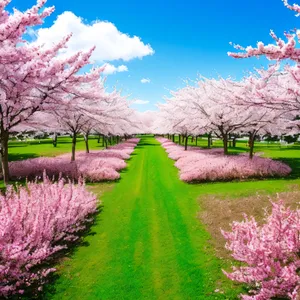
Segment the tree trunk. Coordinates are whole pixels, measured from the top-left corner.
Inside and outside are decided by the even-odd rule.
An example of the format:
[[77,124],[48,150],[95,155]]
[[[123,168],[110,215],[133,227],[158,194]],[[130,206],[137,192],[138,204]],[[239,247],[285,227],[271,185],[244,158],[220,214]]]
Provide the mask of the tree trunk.
[[173,133],[172,137],[172,141],[175,142],[175,135]]
[[76,143],[76,134],[77,133],[73,132],[72,137],[72,152],[71,161],[75,161],[75,157]]
[[6,186],[9,182],[9,174],[8,155],[8,148],[9,132],[6,130],[2,129],[1,134],[1,150],[0,152],[1,156],[1,160],[3,179]]
[[208,149],[211,149],[212,141],[211,134],[208,134]]
[[181,135],[179,133],[179,146],[181,143]]
[[249,149],[250,147],[249,152],[249,158],[252,159],[254,155],[254,146],[255,136],[256,134],[252,132],[251,132],[249,136]]
[[54,133],[53,140],[52,142],[54,147],[57,147],[57,133]]
[[105,147],[107,150],[108,146],[108,141],[106,137],[104,139],[105,143]]
[[222,133],[223,142],[224,154],[225,155],[229,154],[228,153],[228,137],[227,133]]
[[197,146],[198,138],[198,136],[196,136],[195,143],[196,147]]
[[105,144],[105,138],[103,134],[102,136],[102,147],[106,146],[105,145],[104,142]]
[[236,146],[236,139],[238,138],[234,137],[233,138],[232,143],[232,147],[235,148]]
[[89,132],[88,132],[84,134],[84,137],[86,149],[86,153],[89,153]]
[[185,152],[187,150],[188,142],[188,136],[186,136],[185,139]]
[[99,133],[98,136],[97,143],[99,144],[100,143],[100,139],[101,135]]

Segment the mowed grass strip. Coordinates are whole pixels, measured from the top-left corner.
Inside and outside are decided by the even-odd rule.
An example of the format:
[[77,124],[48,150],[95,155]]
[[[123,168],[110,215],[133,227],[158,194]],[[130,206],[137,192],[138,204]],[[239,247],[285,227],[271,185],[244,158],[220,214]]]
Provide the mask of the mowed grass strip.
[[[297,146],[289,147],[269,146],[263,145],[260,150],[268,156],[285,160],[293,167],[293,175],[286,180],[271,180],[193,185],[188,185],[178,180],[178,170],[173,166],[174,162],[167,158],[167,154],[153,138],[144,137],[131,159],[127,170],[123,172],[121,181],[117,183],[106,183],[92,184],[91,189],[99,193],[104,204],[104,211],[100,213],[92,230],[94,235],[87,236],[83,244],[88,247],[75,248],[75,252],[64,260],[59,267],[60,278],[55,286],[49,286],[49,290],[56,289],[56,293],[48,293],[46,298],[79,299],[129,299],[135,298],[162,299],[235,299],[241,288],[228,281],[220,270],[229,266],[228,261],[216,259],[207,231],[196,218],[199,211],[197,198],[211,200],[210,194],[221,198],[231,199],[235,204],[235,199],[259,193],[270,194],[299,187],[299,171],[299,151]],[[60,138],[58,147],[54,149],[50,139],[39,142],[11,142],[11,160],[42,156],[50,156],[71,151],[71,138]],[[98,144],[96,139],[91,140],[91,149],[101,149],[102,143]],[[78,149],[84,150],[84,141],[78,138]],[[220,222],[215,222],[215,230],[219,230]],[[216,288],[225,293],[214,292]]]
[[[86,247],[81,247],[74,253],[70,259],[64,261],[59,268],[59,277],[54,286],[55,293],[48,294],[48,298],[56,299],[204,299],[210,296],[218,299],[235,298],[240,290],[232,288],[232,283],[227,280],[221,272],[222,262],[214,256],[214,251],[208,242],[210,237],[197,218],[199,208],[197,200],[201,187],[189,185],[179,181],[177,170],[162,148],[153,137],[143,137],[129,162],[128,168],[122,174],[122,178],[111,191],[105,193],[102,199],[104,207],[93,228],[94,234],[85,238]],[[225,281],[225,294],[215,293],[215,289],[220,286]]]

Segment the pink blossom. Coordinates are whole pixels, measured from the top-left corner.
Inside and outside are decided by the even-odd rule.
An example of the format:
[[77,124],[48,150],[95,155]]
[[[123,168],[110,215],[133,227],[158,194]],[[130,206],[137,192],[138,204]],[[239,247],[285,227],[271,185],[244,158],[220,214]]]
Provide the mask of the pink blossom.
[[82,175],[87,181],[98,182],[96,181],[114,180],[119,179],[120,176],[117,171],[124,169],[127,165],[124,160],[129,158],[135,147],[139,139],[132,139],[126,142],[116,145],[107,150],[92,151],[91,153],[79,152],[76,161],[70,162],[70,154],[65,154],[55,157],[42,157],[19,161],[10,162],[9,165],[12,178],[16,179],[42,177],[44,170],[46,170],[48,176],[57,178],[61,175],[73,179],[77,179]]
[[234,267],[232,273],[224,272],[225,275],[232,280],[248,284],[252,286],[252,291],[253,296],[242,295],[242,299],[265,299],[289,297],[291,299],[297,299],[297,291],[299,290],[300,278],[298,272],[300,265],[299,254],[300,242],[299,238],[300,220],[300,210],[294,211],[284,207],[281,201],[280,203],[273,203],[272,213],[266,218],[266,223],[261,226],[258,225],[254,218],[250,218],[246,216],[244,221],[232,223],[232,232],[221,232],[227,241],[226,248],[232,252],[233,258],[243,263],[242,267]]
[[189,147],[186,152],[183,147],[164,139],[159,138],[158,141],[160,141],[171,159],[176,160],[175,166],[180,170],[180,179],[187,182],[198,181],[211,181],[241,179],[258,177],[277,176],[286,176],[291,172],[291,168],[284,163],[267,158],[263,158],[256,156],[252,159],[251,159],[244,155],[224,156],[221,149],[208,149],[206,150],[195,147]]
[[5,195],[0,195],[0,251],[1,255],[0,266],[0,296],[9,296],[15,293],[22,294],[27,286],[44,284],[44,278],[56,270],[42,265],[47,261],[57,252],[67,247],[69,240],[74,240],[78,232],[85,228],[85,223],[91,220],[88,216],[96,212],[98,201],[96,196],[86,190],[84,184],[80,179],[77,186],[71,183],[65,184],[62,179],[55,183],[50,182],[45,176],[42,183],[28,182],[26,187],[19,187],[17,193],[13,187],[9,186]]

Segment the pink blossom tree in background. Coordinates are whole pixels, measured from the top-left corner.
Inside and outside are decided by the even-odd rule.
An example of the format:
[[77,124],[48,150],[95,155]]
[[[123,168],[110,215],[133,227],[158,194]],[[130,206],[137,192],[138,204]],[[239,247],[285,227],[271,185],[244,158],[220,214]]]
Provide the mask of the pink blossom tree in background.
[[62,58],[57,56],[59,50],[65,48],[70,36],[64,39],[59,43],[48,48],[32,43],[30,44],[23,41],[22,36],[27,28],[42,23],[44,18],[53,12],[53,8],[45,9],[43,13],[39,13],[46,1],[39,1],[37,5],[23,13],[16,10],[10,15],[5,9],[8,1],[1,1],[0,38],[0,68],[1,72],[0,83],[0,129],[2,170],[5,183],[9,181],[8,156],[8,145],[9,133],[19,124],[29,119],[38,111],[46,111],[54,107],[59,106],[63,97],[67,94],[77,95],[77,87],[98,80],[99,76],[103,69],[94,69],[88,74],[77,75],[81,68],[89,63],[89,59],[92,53],[93,49],[85,53],[81,52],[67,58]]
[[194,136],[206,133],[206,127],[207,123],[205,119],[200,117],[202,116],[193,110],[190,104],[190,100],[192,100],[188,97],[188,93],[186,90],[190,87],[186,87],[177,91],[171,91],[172,98],[166,98],[166,103],[159,105],[162,122],[167,123],[168,129],[166,132],[173,134],[179,134],[180,138],[184,141],[185,150],[187,150],[188,140],[189,136]]

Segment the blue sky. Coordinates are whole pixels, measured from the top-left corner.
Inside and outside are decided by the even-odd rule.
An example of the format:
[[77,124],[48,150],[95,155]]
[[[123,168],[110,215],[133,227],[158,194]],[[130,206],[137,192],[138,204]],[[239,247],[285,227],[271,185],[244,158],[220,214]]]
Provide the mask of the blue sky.
[[[122,90],[124,94],[129,94],[132,99],[138,99],[148,103],[133,106],[142,111],[155,109],[155,103],[162,100],[164,96],[168,96],[168,91],[183,86],[183,80],[187,78],[196,79],[198,73],[208,77],[221,75],[239,78],[254,67],[266,66],[268,62],[264,59],[256,59],[236,60],[227,56],[227,52],[234,49],[229,45],[230,41],[246,46],[255,45],[257,41],[272,42],[268,30],[273,29],[277,35],[282,36],[284,31],[293,29],[298,26],[300,20],[294,16],[293,12],[286,9],[280,0],[260,0],[242,1],[238,0],[182,1],[173,0],[135,1],[114,0],[106,1],[87,0],[83,1],[65,0],[48,0],[47,6],[55,6],[56,10],[46,21],[43,27],[51,27],[58,16],[68,11],[81,18],[83,23],[90,24],[96,21],[107,21],[113,23],[120,32],[127,34],[131,37],[138,36],[144,45],[149,44],[154,51],[153,55],[145,55],[142,59],[136,58],[126,61],[121,59],[105,60],[114,66],[125,65],[129,71],[107,75],[107,86],[116,86]],[[11,6],[24,10],[36,2],[31,0],[12,0]],[[98,42],[102,35],[95,35],[92,39]],[[150,79],[150,83],[141,84],[143,78]]]

